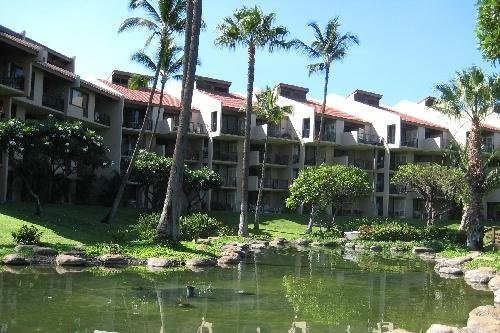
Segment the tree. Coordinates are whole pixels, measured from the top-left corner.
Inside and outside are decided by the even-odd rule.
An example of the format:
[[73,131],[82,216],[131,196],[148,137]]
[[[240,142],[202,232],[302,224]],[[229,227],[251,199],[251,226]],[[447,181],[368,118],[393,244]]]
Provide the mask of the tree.
[[197,205],[201,206],[208,190],[213,190],[219,188],[222,184],[222,179],[218,173],[206,167],[199,169],[187,169],[184,176],[183,191],[187,199],[187,205],[186,209],[188,214],[192,212],[194,207]]
[[500,60],[500,0],[479,0],[477,3],[478,11],[478,15],[476,27],[476,34],[479,40],[479,47],[483,53],[484,58],[493,62],[496,63]]
[[469,201],[465,208],[462,219],[462,227],[467,233],[467,242],[469,247],[474,250],[482,248],[483,230],[482,200],[486,189],[486,175],[484,171],[484,158],[482,152],[481,124],[494,110],[500,103],[500,75],[486,77],[481,69],[476,66],[456,73],[455,78],[447,84],[440,84],[436,88],[441,94],[434,107],[450,117],[467,119],[470,124],[466,147],[468,156],[467,161],[466,180],[468,185]]
[[320,121],[319,132],[315,139],[317,142],[316,146],[315,163],[319,165],[319,145],[323,135],[324,125],[324,117],[326,106],[326,100],[330,75],[330,69],[333,62],[341,60],[346,56],[348,50],[352,44],[359,44],[359,40],[357,36],[350,33],[341,34],[339,30],[341,25],[338,16],[328,21],[324,31],[322,31],[318,23],[314,22],[309,23],[308,26],[313,29],[314,38],[310,45],[308,45],[302,41],[298,40],[292,41],[296,48],[303,52],[312,60],[319,61],[308,65],[309,75],[316,73],[324,73],[324,78],[323,97]]
[[262,193],[265,174],[266,163],[269,133],[271,125],[279,124],[283,118],[292,112],[292,106],[286,106],[282,107],[277,105],[278,94],[271,87],[267,87],[257,95],[257,103],[255,110],[258,118],[262,119],[268,126],[266,133],[261,171],[261,175],[255,212],[254,225],[255,230],[259,230],[259,215],[261,207]]
[[179,225],[180,214],[178,192],[180,191],[183,179],[185,154],[187,142],[187,134],[191,112],[191,108],[196,68],[198,61],[198,52],[200,32],[202,21],[202,0],[188,0],[186,11],[185,34],[183,74],[181,97],[181,105],[180,118],[173,158],[173,164],[171,170],[163,207],[156,231],[158,240],[165,240],[178,241],[180,232]]
[[464,172],[458,168],[439,165],[434,163],[426,165],[409,163],[399,167],[391,180],[393,184],[403,185],[408,189],[413,190],[424,199],[427,218],[427,226],[433,226],[437,217],[449,211],[452,207],[453,202],[459,202],[466,186],[464,178]]
[[[180,80],[182,76],[178,75],[182,67],[183,58],[177,56],[182,49],[174,44],[170,39],[166,39],[165,44],[165,49],[162,55],[157,54],[154,62],[143,50],[135,52],[131,57],[132,61],[142,64],[145,68],[154,73],[156,72],[156,64],[160,63],[160,96],[158,110],[154,124],[152,134],[145,150],[151,151],[160,115],[160,111],[163,107],[164,91],[167,81],[172,78],[176,80]],[[154,77],[146,75],[134,75],[129,82],[129,88],[136,89],[147,87],[150,83],[154,81]],[[153,85],[152,87],[153,91],[155,88]]]
[[325,209],[328,205],[332,205],[332,218],[329,227],[335,223],[335,218],[339,210],[346,202],[358,200],[365,196],[369,195],[373,190],[368,177],[367,173],[356,167],[350,166],[320,164],[322,165],[315,167],[308,167],[301,171],[296,179],[292,183],[289,189],[290,194],[286,201],[287,208],[295,208],[299,205],[311,205],[311,212],[308,226],[305,233],[310,233],[313,227],[315,210],[321,209]]
[[[120,26],[118,31],[119,33],[136,28],[143,28],[151,32],[146,41],[144,46],[149,46],[153,39],[159,38],[159,50],[158,54],[163,55],[165,49],[167,40],[170,40],[172,34],[182,31],[183,27],[186,4],[185,0],[158,0],[158,10],[147,0],[130,0],[129,4],[129,8],[133,10],[138,9],[143,9],[147,14],[147,18],[139,17],[133,17],[125,19]],[[158,56],[152,87],[142,125],[129,163],[125,173],[122,178],[111,208],[107,215],[102,219],[101,223],[110,223],[117,211],[127,183],[130,177],[133,165],[139,151],[142,139],[146,129],[146,125],[151,113],[153,98],[156,92],[156,88],[161,68],[161,62],[162,58]]]
[[249,165],[250,141],[251,120],[255,64],[255,53],[257,48],[263,48],[268,47],[268,51],[272,52],[276,49],[288,49],[291,45],[284,40],[288,34],[288,30],[282,26],[274,26],[275,18],[275,13],[265,15],[258,6],[250,8],[244,6],[236,10],[231,17],[224,18],[217,28],[219,34],[215,41],[216,45],[228,47],[233,50],[238,45],[246,47],[248,54],[247,85],[247,90],[245,114],[245,134],[243,152],[243,162],[241,176],[241,208],[238,234],[245,237],[248,236],[248,187]]
[[36,205],[36,216],[42,216],[41,193],[44,192],[48,201],[52,201],[55,192],[60,192],[65,200],[69,202],[70,188],[69,190],[70,177],[77,174],[81,177],[88,175],[93,175],[96,169],[108,166],[112,164],[106,156],[107,149],[103,143],[103,138],[91,130],[83,127],[80,122],[60,121],[51,116],[43,121],[29,120],[21,121],[17,119],[12,119],[0,122],[0,149],[8,150],[10,161],[15,173],[20,176],[26,188],[35,201]]

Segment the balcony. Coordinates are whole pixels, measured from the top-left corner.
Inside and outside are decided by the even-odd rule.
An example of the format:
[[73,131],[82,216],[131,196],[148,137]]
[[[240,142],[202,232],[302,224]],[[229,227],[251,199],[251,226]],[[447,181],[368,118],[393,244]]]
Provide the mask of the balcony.
[[188,129],[188,133],[199,134],[204,135],[208,134],[204,124],[200,123],[190,122],[189,125]]
[[268,129],[268,136],[273,138],[292,139],[295,137],[295,136],[290,129],[287,121],[287,125],[284,129],[280,124],[267,125]]
[[45,93],[44,92],[42,99],[42,105],[49,108],[62,112],[64,112],[64,106],[65,102],[64,99],[59,96],[51,94]]
[[401,195],[406,193],[407,191],[407,190],[406,186],[402,185],[391,184],[389,188],[389,192],[390,194]]
[[375,192],[383,192],[384,190],[384,183],[382,182],[377,182],[375,186]]
[[294,154],[292,157],[292,163],[294,164],[298,164],[300,160],[300,155],[298,154]]
[[186,160],[191,161],[200,161],[200,155],[201,157],[200,151],[192,150],[188,150],[186,153],[185,158]]
[[377,135],[364,133],[358,130],[357,135],[357,142],[363,144],[375,145],[379,146],[383,145],[383,138]]
[[94,122],[101,124],[101,125],[110,126],[110,116],[101,112],[95,111],[94,114]]
[[214,151],[213,156],[213,160],[231,162],[237,162],[238,160],[238,156],[237,152],[230,152],[218,151]]
[[400,145],[404,147],[418,148],[418,139],[416,138],[403,138],[401,139],[401,143]]
[[[282,179],[264,178],[263,183],[263,189],[272,190],[288,190],[288,187],[289,183],[287,179]],[[249,191],[256,191],[259,189],[260,183],[260,178],[256,176],[249,176],[248,179],[248,187]]]
[[321,141],[330,142],[336,142],[336,132],[334,131],[325,131],[322,135]]
[[494,153],[492,152],[496,149],[495,148],[492,142],[483,142],[482,147],[482,151],[485,153]]
[[222,182],[221,186],[224,187],[236,188],[236,178],[234,177],[222,177]]
[[0,85],[8,86],[9,87],[18,90],[23,91],[24,89],[24,80],[25,80],[24,76],[19,76],[21,77],[0,77]]
[[233,211],[234,209],[234,204],[212,201],[211,204],[211,209],[217,211]]
[[360,159],[349,159],[348,164],[350,166],[354,166],[359,168],[363,170],[373,170],[373,161]]
[[435,151],[440,150],[444,148],[443,138],[440,136],[436,137],[434,137],[426,138],[423,143],[423,148],[424,150]]
[[[133,120],[129,119],[124,119],[123,122],[122,127],[124,128],[135,129],[140,130],[142,126],[142,121]],[[151,119],[147,119],[146,122],[146,130],[151,131],[152,129],[152,121]]]

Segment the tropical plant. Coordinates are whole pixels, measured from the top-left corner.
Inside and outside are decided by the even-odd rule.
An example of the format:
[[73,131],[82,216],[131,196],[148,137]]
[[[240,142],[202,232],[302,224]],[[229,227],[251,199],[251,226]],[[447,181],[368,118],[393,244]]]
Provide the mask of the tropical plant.
[[[140,9],[145,10],[147,17],[131,17],[124,20],[117,31],[120,33],[128,30],[140,28],[145,29],[150,33],[145,42],[145,47],[149,46],[154,39],[158,39],[159,45],[159,49],[158,54],[163,56],[168,40],[171,40],[173,34],[183,30],[185,20],[186,0],[158,0],[157,8],[148,0],[129,0],[129,8],[133,10]],[[134,162],[140,149],[141,142],[145,132],[147,123],[151,112],[153,99],[155,94],[159,76],[162,66],[161,62],[163,58],[159,56],[157,62],[151,90],[146,110],[140,131],[128,166],[123,176],[112,205],[107,215],[102,219],[101,223],[110,223],[115,216],[131,173]]]
[[278,95],[275,88],[267,87],[257,95],[257,103],[255,107],[255,111],[258,118],[260,118],[267,125],[267,129],[265,138],[260,180],[256,205],[254,220],[254,229],[259,230],[259,215],[261,208],[262,193],[263,189],[267,156],[268,142],[270,127],[279,124],[283,118],[292,112],[292,106],[284,106],[282,107],[277,104]]
[[496,63],[500,60],[500,0],[479,0],[477,3],[478,11],[478,15],[476,27],[476,34],[479,40],[479,48],[483,51],[484,58]]
[[463,171],[458,168],[439,165],[434,163],[430,164],[416,164],[411,163],[400,166],[390,181],[394,184],[405,186],[407,190],[413,190],[424,200],[427,218],[427,226],[434,225],[436,218],[451,210],[454,202],[460,202],[464,192],[466,191],[465,175]]
[[196,69],[198,62],[198,53],[200,32],[202,24],[202,0],[187,0],[186,10],[184,54],[183,74],[181,96],[181,103],[180,120],[177,135],[173,158],[173,164],[171,170],[163,207],[156,231],[158,239],[165,240],[178,241],[180,233],[179,224],[180,213],[178,192],[181,190],[183,180],[185,155],[187,140],[187,134],[191,112],[191,107]]
[[[155,136],[160,115],[160,112],[163,108],[164,91],[166,83],[170,79],[180,80],[182,77],[178,74],[182,67],[182,57],[178,57],[179,52],[183,50],[174,44],[170,39],[166,39],[164,53],[162,54],[157,54],[154,62],[144,50],[138,51],[132,55],[131,60],[136,62],[142,65],[152,73],[156,73],[156,64],[160,63],[160,96],[158,109],[153,127],[152,134],[146,147],[149,152],[152,148]],[[147,87],[154,81],[154,77],[146,75],[135,74],[129,81],[129,88],[136,89]],[[154,89],[154,85],[150,88]]]
[[250,136],[255,64],[255,55],[256,49],[267,47],[269,52],[273,52],[276,49],[288,49],[291,45],[284,40],[288,34],[288,30],[282,26],[274,26],[275,20],[275,13],[264,14],[261,9],[257,6],[249,8],[244,6],[235,11],[232,16],[224,18],[217,28],[219,34],[215,41],[215,45],[224,46],[233,49],[238,45],[246,47],[248,54],[247,89],[245,116],[245,134],[243,152],[243,161],[241,177],[241,208],[238,235],[248,237],[248,184],[249,168]]
[[370,194],[372,189],[367,173],[360,169],[352,166],[332,165],[321,164],[319,167],[308,167],[301,171],[296,179],[292,183],[289,189],[290,194],[285,203],[288,208],[294,208],[300,205],[312,205],[311,213],[306,233],[311,233],[314,221],[315,210],[325,209],[328,205],[332,205],[332,213],[331,222],[326,226],[329,227],[335,223],[335,218],[342,205],[348,202],[354,202]]
[[208,191],[219,188],[222,184],[222,178],[218,173],[206,167],[202,167],[201,169],[191,169],[187,168],[185,171],[183,186],[183,191],[187,200],[187,208],[186,206],[187,213],[191,213],[193,209],[198,206],[203,209],[204,199]]
[[482,152],[482,140],[481,131],[482,123],[495,109],[500,103],[500,75],[486,76],[480,68],[472,67],[457,73],[455,78],[446,84],[441,84],[436,87],[440,94],[439,98],[433,106],[450,117],[466,119],[470,124],[466,147],[468,156],[467,160],[466,179],[468,186],[468,203],[465,207],[462,219],[461,228],[466,230],[468,237],[467,244],[472,249],[482,249],[483,229],[482,201],[486,188],[485,162]]
[[314,22],[309,23],[308,26],[313,29],[314,38],[310,45],[298,40],[294,40],[293,43],[297,49],[303,52],[312,60],[319,61],[308,65],[309,75],[316,73],[324,73],[324,78],[323,97],[320,120],[319,132],[315,139],[317,142],[315,158],[316,165],[319,165],[320,155],[319,144],[323,137],[324,123],[324,117],[326,106],[326,100],[330,75],[330,70],[333,62],[342,60],[346,56],[347,52],[351,45],[355,44],[359,44],[359,40],[356,35],[349,33],[341,34],[339,30],[341,25],[338,16],[327,22],[324,32],[318,23]]

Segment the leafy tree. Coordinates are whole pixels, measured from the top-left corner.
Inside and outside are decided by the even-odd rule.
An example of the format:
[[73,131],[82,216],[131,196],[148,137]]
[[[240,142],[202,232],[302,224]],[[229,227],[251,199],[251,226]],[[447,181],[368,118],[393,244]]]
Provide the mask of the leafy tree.
[[[164,91],[167,81],[172,78],[178,80],[182,79],[179,73],[182,67],[183,58],[177,56],[182,49],[174,44],[170,39],[166,39],[165,42],[164,54],[156,54],[156,61],[154,61],[148,56],[144,50],[138,51],[133,54],[131,58],[134,61],[144,66],[145,68],[154,73],[156,72],[156,64],[160,63],[160,73],[159,71],[161,85],[160,92],[160,97],[157,115],[154,124],[152,134],[146,149],[151,151],[160,115],[160,111],[163,107]],[[129,80],[129,88],[136,89],[147,87],[150,83],[154,81],[154,77],[136,74]]]
[[286,106],[282,107],[277,105],[278,94],[271,87],[267,87],[257,95],[257,103],[255,110],[258,118],[262,119],[268,126],[268,130],[266,131],[266,135],[264,145],[263,159],[261,169],[261,175],[256,206],[254,222],[254,229],[259,230],[259,215],[261,207],[263,184],[265,176],[269,131],[270,130],[269,126],[279,124],[283,118],[292,112],[292,106]]
[[451,209],[453,202],[459,202],[465,191],[466,184],[464,179],[465,173],[458,168],[439,165],[437,164],[416,164],[411,163],[400,166],[393,176],[392,181],[395,184],[403,185],[412,190],[422,197],[425,202],[425,206],[427,217],[427,226],[434,225],[436,218]]
[[246,46],[248,53],[247,90],[245,114],[245,133],[243,153],[243,162],[241,178],[241,208],[238,235],[248,237],[248,187],[249,165],[250,141],[251,118],[255,65],[255,53],[257,48],[263,48],[268,47],[269,52],[273,52],[276,49],[288,49],[290,44],[285,41],[288,31],[284,26],[274,26],[275,18],[275,13],[265,15],[258,6],[250,8],[244,6],[236,10],[232,16],[224,18],[222,22],[217,28],[219,35],[216,39],[215,44],[221,46],[226,46],[233,50],[238,45]]
[[295,47],[305,53],[310,59],[319,61],[308,65],[309,75],[316,73],[324,73],[324,80],[323,99],[321,112],[319,132],[316,138],[317,142],[316,150],[315,163],[319,165],[319,144],[323,137],[324,121],[324,117],[326,106],[326,100],[330,75],[330,69],[333,62],[342,60],[346,55],[348,50],[352,44],[359,44],[359,40],[357,36],[350,33],[341,34],[339,30],[341,24],[339,18],[336,17],[328,21],[324,31],[322,31],[318,23],[314,22],[309,23],[308,26],[313,29],[314,38],[310,45],[308,45],[302,41],[298,40],[293,41]]
[[356,167],[351,166],[331,165],[322,164],[317,167],[308,167],[301,171],[298,176],[292,183],[289,189],[290,194],[286,201],[287,208],[294,208],[300,205],[312,205],[310,219],[305,233],[311,233],[314,222],[315,209],[325,209],[328,205],[332,205],[332,217],[330,227],[335,222],[335,218],[339,210],[346,202],[358,200],[370,194],[372,189],[367,173]]
[[218,173],[206,167],[199,169],[187,169],[184,176],[183,191],[187,199],[187,212],[191,213],[194,206],[199,205],[201,206],[208,190],[219,188],[222,184],[222,179]]
[[186,11],[184,54],[183,74],[181,96],[181,105],[180,118],[173,158],[173,164],[171,170],[163,207],[156,231],[158,239],[165,240],[178,241],[180,234],[179,221],[180,217],[178,192],[180,191],[183,179],[185,154],[187,142],[187,135],[191,111],[192,98],[194,87],[194,83],[198,58],[199,40],[202,23],[202,0],[188,0]]
[[22,178],[27,190],[36,202],[36,215],[41,216],[42,212],[40,193],[44,191],[48,194],[48,201],[52,201],[52,195],[58,190],[62,193],[66,200],[69,201],[69,192],[70,176],[78,174],[79,176],[92,175],[97,168],[106,167],[112,164],[106,156],[107,150],[103,143],[103,138],[91,130],[83,127],[80,122],[60,121],[50,115],[45,121],[30,120],[22,121],[16,119],[12,119],[0,122],[0,149],[8,151],[10,162],[16,175]]
[[468,234],[468,246],[472,249],[482,249],[483,229],[482,201],[486,188],[486,175],[483,168],[485,164],[482,149],[481,124],[494,110],[500,103],[500,74],[486,77],[481,69],[477,67],[472,67],[457,73],[455,78],[447,84],[441,84],[436,87],[441,95],[434,106],[448,116],[459,119],[466,119],[470,124],[470,129],[467,139],[467,155],[468,153],[466,176],[468,186],[469,198],[468,205],[466,205],[462,219],[462,227]]
[[484,58],[496,63],[500,60],[500,0],[479,0],[477,3],[478,11],[478,15],[476,27],[476,34],[479,40],[479,48],[483,51]]
[[[129,8],[133,10],[140,9],[145,10],[147,17],[131,17],[124,20],[117,31],[120,33],[132,29],[142,28],[147,30],[150,34],[145,42],[145,46],[149,46],[154,39],[159,39],[159,55],[163,55],[167,44],[167,40],[171,40],[172,35],[183,30],[185,20],[186,0],[158,0],[157,9],[149,0],[130,0],[129,4]],[[153,99],[162,66],[161,62],[163,58],[159,56],[155,68],[155,72],[146,111],[140,131],[127,169],[123,176],[119,187],[117,191],[111,208],[107,215],[102,219],[101,223],[110,223],[115,216],[131,173],[134,162],[140,149],[140,145],[146,129],[146,125],[151,113]]]

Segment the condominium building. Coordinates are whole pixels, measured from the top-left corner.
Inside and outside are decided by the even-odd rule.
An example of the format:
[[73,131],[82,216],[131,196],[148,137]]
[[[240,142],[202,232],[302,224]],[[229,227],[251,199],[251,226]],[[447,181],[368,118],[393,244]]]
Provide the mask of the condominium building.
[[[443,163],[445,150],[451,140],[464,144],[469,126],[465,120],[452,120],[432,108],[433,98],[429,97],[418,103],[403,101],[391,107],[380,104],[382,95],[357,89],[347,96],[329,94],[324,115],[324,130],[318,142],[322,103],[307,97],[309,89],[281,82],[277,87],[279,95],[278,104],[292,106],[292,112],[276,125],[267,125],[253,113],[251,121],[250,167],[248,180],[250,206],[254,210],[260,181],[265,137],[269,138],[265,177],[263,181],[263,210],[267,212],[283,212],[289,185],[302,169],[315,163],[316,155],[325,163],[357,166],[367,172],[373,185],[373,195],[356,202],[346,203],[340,214],[347,215],[423,217],[423,201],[414,193],[390,183],[396,168],[405,163]],[[127,87],[133,74],[115,69],[107,80],[84,80],[75,73],[75,59],[62,54],[0,25],[0,118],[42,119],[50,114],[58,118],[80,120],[83,125],[95,130],[104,137],[105,143],[110,149],[109,157],[114,163],[113,167],[99,172],[105,177],[126,166],[136,144],[151,92],[148,88],[132,90]],[[198,76],[195,82],[186,156],[186,164],[193,168],[208,167],[221,175],[222,187],[208,192],[204,205],[205,209],[238,211],[240,206],[244,128],[246,96],[231,91],[231,81]],[[161,92],[155,90],[151,115],[146,123],[146,135],[138,145],[142,148],[148,148],[162,156],[172,156],[178,128],[180,108],[180,90],[171,87],[164,95],[160,106]],[[22,185],[9,166],[8,158],[4,151],[1,158],[0,181],[0,201],[22,199]],[[494,114],[483,124],[484,152],[491,153],[500,143],[500,121]],[[496,218],[497,206],[500,201],[500,190],[486,195],[484,206],[488,218]],[[139,206],[144,205],[143,196],[132,182],[128,187],[125,202]]]

